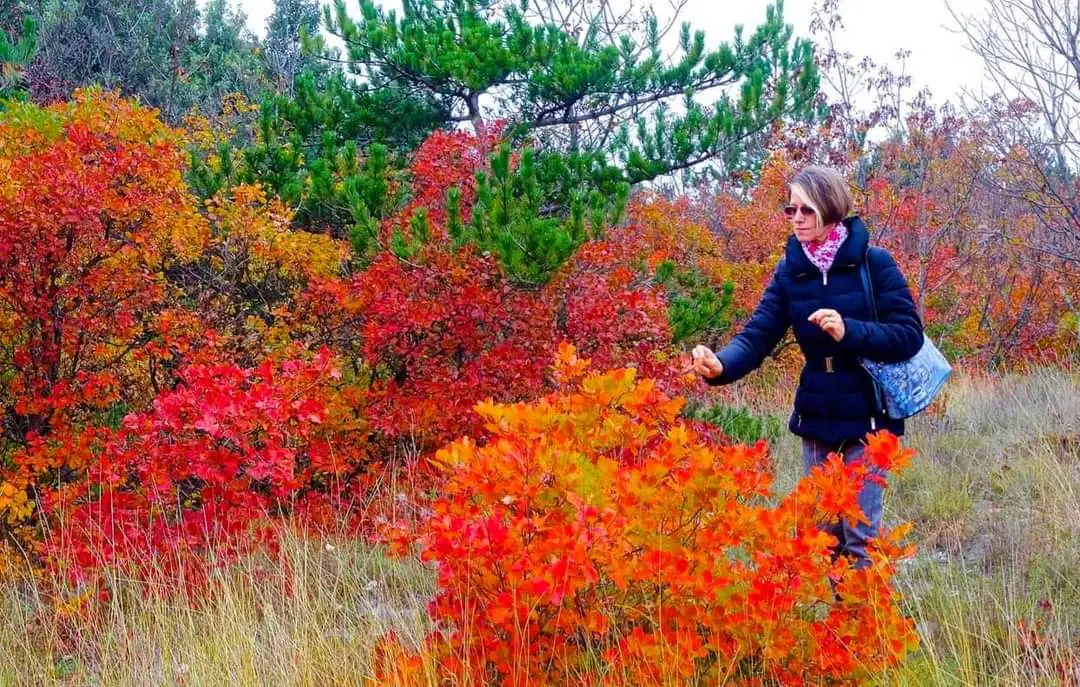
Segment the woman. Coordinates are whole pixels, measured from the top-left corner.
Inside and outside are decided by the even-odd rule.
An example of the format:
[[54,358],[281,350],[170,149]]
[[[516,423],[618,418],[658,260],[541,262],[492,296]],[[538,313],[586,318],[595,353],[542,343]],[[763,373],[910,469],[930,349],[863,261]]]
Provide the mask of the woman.
[[[889,418],[878,401],[872,380],[859,364],[859,357],[891,363],[906,360],[919,350],[923,341],[923,328],[904,276],[887,250],[869,247],[868,231],[858,216],[848,217],[852,204],[847,184],[837,170],[809,166],[797,174],[790,185],[790,203],[783,209],[793,227],[786,250],[764,295],[744,329],[718,354],[699,344],[692,353],[693,369],[712,385],[732,384],[759,366],[791,326],[805,359],[788,428],[802,439],[804,471],[824,461],[830,452],[840,453],[848,463],[861,458],[863,450],[862,438],[869,432],[885,429],[902,436],[904,422]],[[868,481],[858,498],[870,525],[838,525],[830,532],[838,538],[837,552],[853,556],[857,567],[868,565],[866,542],[877,533],[882,513],[882,487]],[[876,303],[876,320],[860,272],[867,264]]]

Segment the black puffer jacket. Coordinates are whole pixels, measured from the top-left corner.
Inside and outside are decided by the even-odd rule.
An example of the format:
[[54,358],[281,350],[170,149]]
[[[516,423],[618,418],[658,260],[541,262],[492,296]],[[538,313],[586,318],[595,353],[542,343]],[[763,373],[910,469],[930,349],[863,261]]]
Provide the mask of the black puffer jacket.
[[[850,234],[839,249],[831,269],[825,274],[810,262],[794,236],[789,238],[785,256],[747,325],[717,355],[724,368],[722,375],[710,381],[711,385],[732,383],[758,367],[776,346],[790,326],[807,362],[800,377],[789,428],[797,435],[836,445],[863,438],[867,432],[885,428],[902,436],[904,423],[887,417],[875,400],[874,384],[858,362],[859,357],[885,362],[905,361],[921,348],[924,331],[907,284],[892,256],[882,248],[869,248],[869,235],[861,219],[854,217],[843,220]],[[806,318],[819,308],[832,308],[841,314],[847,331],[839,343]],[[879,317],[875,322],[859,273],[861,264],[867,259]]]

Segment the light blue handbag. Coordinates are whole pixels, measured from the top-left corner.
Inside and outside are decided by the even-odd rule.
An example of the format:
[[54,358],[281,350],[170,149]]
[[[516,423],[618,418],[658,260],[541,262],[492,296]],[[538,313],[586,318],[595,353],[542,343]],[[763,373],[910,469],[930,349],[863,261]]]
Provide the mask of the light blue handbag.
[[[942,389],[952,370],[951,365],[924,332],[922,348],[911,358],[899,363],[884,363],[860,358],[860,363],[873,379],[879,408],[883,408],[889,417],[896,419],[908,418],[926,409]],[[870,304],[874,319],[878,320],[875,295],[868,268],[869,250],[860,271],[864,290]]]

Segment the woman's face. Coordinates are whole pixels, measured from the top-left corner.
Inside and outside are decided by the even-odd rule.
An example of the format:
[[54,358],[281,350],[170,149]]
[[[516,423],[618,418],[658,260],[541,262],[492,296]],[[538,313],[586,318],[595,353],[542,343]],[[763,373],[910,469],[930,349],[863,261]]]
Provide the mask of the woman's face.
[[806,202],[804,197],[796,190],[791,189],[789,205],[796,209],[790,219],[796,239],[803,243],[822,241],[827,237],[832,227],[821,224],[816,213]]

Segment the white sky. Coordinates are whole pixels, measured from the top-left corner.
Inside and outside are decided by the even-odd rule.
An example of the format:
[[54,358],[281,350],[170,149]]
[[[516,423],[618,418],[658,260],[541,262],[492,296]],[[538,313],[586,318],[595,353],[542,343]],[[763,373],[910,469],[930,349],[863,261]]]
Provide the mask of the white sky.
[[[835,41],[858,58],[868,56],[880,63],[895,65],[894,55],[899,49],[911,50],[907,69],[916,88],[929,87],[937,101],[956,98],[964,87],[976,89],[984,82],[981,62],[964,47],[963,37],[955,32],[956,25],[943,0],[840,0],[845,26]],[[682,16],[695,29],[705,30],[708,45],[732,39],[735,23],[742,23],[749,31],[764,19],[769,0],[688,0]],[[813,0],[787,0],[784,10],[786,21],[794,27],[797,36],[808,36]],[[246,12],[250,28],[260,35],[264,33],[266,19],[273,9],[273,0],[229,0]],[[953,8],[962,14],[977,14],[987,0],[951,0]],[[655,2],[656,13],[663,19],[668,0]],[[400,7],[399,0],[385,0],[384,7]],[[347,7],[357,5],[347,0]]]

